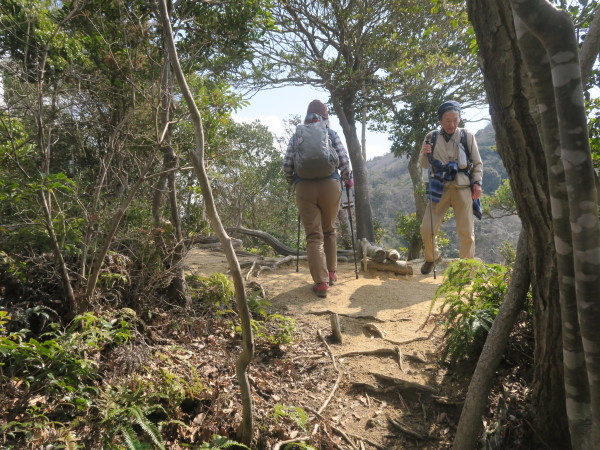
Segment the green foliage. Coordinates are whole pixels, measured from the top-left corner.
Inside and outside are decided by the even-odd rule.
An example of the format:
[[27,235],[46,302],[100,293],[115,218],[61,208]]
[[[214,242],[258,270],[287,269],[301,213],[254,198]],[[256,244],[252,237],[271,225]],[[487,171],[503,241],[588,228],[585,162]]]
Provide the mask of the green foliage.
[[252,292],[248,294],[248,299],[247,301],[249,309],[253,315],[258,315],[262,317],[266,317],[268,315],[267,308],[271,306],[271,304],[269,300],[265,298],[261,297],[260,292]]
[[[158,410],[162,410],[161,406],[153,402],[149,402],[143,384],[138,384],[134,390],[124,386],[113,387],[109,386],[103,392],[100,400],[101,410],[104,416],[101,422],[104,430],[104,440],[109,444],[115,436],[121,435],[128,449],[135,450],[141,448],[140,435],[149,437],[154,445],[145,447],[164,449],[165,447],[160,433],[157,427],[146,417]],[[142,432],[135,431],[132,425],[137,425]]]
[[386,232],[386,230],[381,221],[382,220],[376,219],[378,218],[373,218],[372,223],[373,221],[373,225],[375,236],[375,242],[379,244],[382,240]]
[[65,71],[75,61],[81,61],[85,56],[79,41],[75,39],[70,39],[63,23],[65,12],[57,7],[57,2],[52,2],[48,0],[4,0],[0,9],[0,53],[7,54],[16,59],[20,59],[26,66],[26,71],[33,80],[37,76],[49,80],[54,79]]
[[421,222],[417,218],[416,213],[412,213],[408,214],[402,212],[398,212],[396,219],[396,228],[397,232],[404,241],[406,243],[409,245],[415,241],[420,239],[420,228]]
[[74,181],[62,173],[56,173],[30,180],[26,183],[0,180],[0,215],[14,223],[15,229],[5,235],[2,239],[3,248],[9,252],[15,251],[20,253],[25,248],[36,253],[48,252],[52,249],[45,222],[39,207],[39,192],[49,193],[59,207],[55,208],[52,213],[52,224],[59,243],[68,253],[74,254],[78,253],[82,238],[83,219],[70,214],[68,209],[63,209],[63,200],[74,195],[77,187]]
[[207,277],[202,277],[194,275],[189,275],[185,277],[188,284],[192,298],[201,301],[206,307],[211,306],[216,308],[218,313],[223,314],[230,310],[235,293],[235,290],[232,282],[225,274],[219,273],[215,273]]
[[[294,332],[296,331],[297,325],[295,321],[291,318],[276,314],[270,314],[265,316],[263,320],[259,320],[251,319],[251,323],[254,339],[258,342],[263,340],[271,344],[280,345],[290,344],[294,338]],[[241,335],[242,331],[241,326],[239,325],[234,325],[234,330]]]
[[439,299],[443,300],[440,311],[443,316],[445,330],[442,360],[447,361],[452,364],[470,356],[481,347],[497,314],[500,305],[507,288],[508,267],[496,264],[487,264],[474,260],[458,260],[448,266],[444,274],[445,278],[443,283],[439,286],[431,305],[431,310]]
[[41,387],[50,391],[58,391],[69,397],[84,394],[90,391],[95,391],[94,382],[98,377],[97,364],[86,356],[91,349],[100,350],[110,344],[121,345],[130,339],[132,325],[124,318],[120,319],[97,316],[88,313],[76,317],[66,331],[61,333],[55,323],[52,331],[42,335],[42,340],[32,338],[26,339],[29,330],[24,329],[9,333],[4,332],[0,338],[0,351],[7,367],[6,375],[22,378],[31,386]]
[[516,250],[508,241],[504,241],[498,249],[500,254],[504,259],[504,266],[512,267],[516,259]]
[[237,450],[241,450],[246,449],[250,450],[250,448],[242,444],[223,436],[213,435],[210,442],[203,443],[200,449],[210,449],[208,450],[226,449],[231,448]]
[[590,144],[593,165],[597,172],[600,173],[600,98],[595,99],[591,99],[586,105],[589,112],[588,115],[588,121]]
[[[8,331],[7,326],[11,324],[11,320],[6,311],[0,311],[0,351],[3,368],[0,379],[5,382],[9,377],[16,381],[22,382],[27,392],[34,392],[39,396],[57,401],[68,407],[72,414],[85,414],[94,403],[97,395],[102,393],[98,386],[100,375],[94,355],[110,346],[122,345],[130,340],[133,326],[130,322],[136,317],[133,311],[126,309],[104,316],[87,313],[76,317],[64,331],[60,331],[57,324],[50,324],[51,330],[36,339],[32,337],[28,339],[29,330]],[[33,403],[21,413],[19,420],[5,424],[0,431],[6,436],[27,438],[54,430],[51,434],[56,436],[57,442],[67,443],[74,440],[64,421],[53,420],[55,406],[50,404],[42,406]],[[132,417],[136,418],[138,426],[151,432],[151,427],[133,413]],[[32,314],[48,316],[43,309],[32,310]]]
[[317,450],[316,448],[303,442],[296,442],[294,443],[288,444],[283,447],[283,450]]
[[283,405],[281,404],[275,404],[274,409],[272,416],[276,422],[282,420],[291,421],[299,427],[304,431],[307,431],[308,423],[308,416],[304,410],[300,407]]
[[492,196],[482,196],[482,207],[484,214],[489,216],[508,215],[512,215],[516,214],[516,205],[509,181],[508,179],[504,179],[501,184]]

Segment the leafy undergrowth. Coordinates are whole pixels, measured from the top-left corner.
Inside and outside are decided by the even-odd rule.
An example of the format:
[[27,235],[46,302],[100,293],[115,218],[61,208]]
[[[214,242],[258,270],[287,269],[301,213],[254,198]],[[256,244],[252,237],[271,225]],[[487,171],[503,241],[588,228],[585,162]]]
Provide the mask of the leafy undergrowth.
[[[136,311],[129,308],[108,308],[81,315],[64,326],[48,306],[29,301],[3,302],[0,309],[0,445],[4,448],[94,448],[117,449],[246,448],[235,444],[237,427],[241,420],[241,407],[234,367],[241,345],[231,286],[223,275],[207,279],[188,279],[195,299],[191,309],[184,310],[155,301],[152,306]],[[403,398],[397,395],[370,395],[352,390],[348,384],[342,383],[326,413],[316,414],[332,390],[338,375],[312,324],[301,324],[271,312],[267,301],[254,292],[249,292],[257,351],[248,373],[253,393],[255,430],[251,449],[269,449],[284,441],[294,441],[281,449],[312,449],[359,448],[359,440],[345,432],[337,417],[341,407],[370,416],[373,429],[384,430],[374,439],[381,448],[450,448],[460,413],[460,405],[435,403],[430,397]],[[524,319],[516,329],[490,399],[490,407],[484,418],[486,448],[525,448],[530,436],[524,407],[530,362],[530,332]],[[439,381],[439,394],[448,398],[460,399],[466,391],[473,364],[467,360],[451,365],[431,363],[427,369]],[[387,425],[382,410],[401,411],[406,425],[423,431],[416,437]],[[363,446],[370,449],[369,431],[365,428]],[[431,360],[440,361],[441,351]]]

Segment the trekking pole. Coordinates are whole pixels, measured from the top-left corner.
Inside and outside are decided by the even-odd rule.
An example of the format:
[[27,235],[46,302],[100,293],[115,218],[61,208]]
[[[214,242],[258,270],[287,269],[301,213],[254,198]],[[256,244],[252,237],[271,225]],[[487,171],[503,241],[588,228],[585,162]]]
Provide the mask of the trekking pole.
[[355,246],[352,219],[350,196],[349,188],[346,185],[347,201],[348,215],[349,219],[351,235],[352,246],[354,259],[355,271],[356,279],[358,279],[359,278],[358,271]]
[[300,247],[299,249],[300,241],[300,215],[298,215],[297,234],[297,249],[296,268],[296,273],[300,272],[299,271],[299,259]]
[[[433,198],[431,191],[431,186],[430,182],[432,170],[431,163],[431,158],[430,154],[427,159],[428,159],[428,178],[429,192],[430,192],[429,196],[430,216],[431,234],[432,248],[433,266],[433,270],[434,280],[436,279],[435,246],[435,240],[433,222],[433,202],[432,198]],[[431,145],[431,142],[427,139],[425,143]]]

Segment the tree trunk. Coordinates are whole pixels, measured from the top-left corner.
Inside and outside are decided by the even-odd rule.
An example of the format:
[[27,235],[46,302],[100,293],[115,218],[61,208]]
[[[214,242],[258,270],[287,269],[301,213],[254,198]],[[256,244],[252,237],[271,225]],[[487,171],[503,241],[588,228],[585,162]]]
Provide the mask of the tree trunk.
[[247,373],[247,368],[254,355],[254,344],[250,316],[243,278],[239,263],[229,237],[222,224],[215,204],[210,183],[204,165],[204,138],[202,120],[193,96],[189,88],[180,64],[175,45],[169,16],[167,11],[166,0],[159,0],[160,19],[165,32],[165,45],[169,53],[173,70],[188,107],[194,128],[196,145],[195,151],[191,153],[192,162],[202,190],[202,194],[211,225],[223,246],[233,281],[236,295],[236,299],[242,333],[242,350],[236,363],[236,373],[240,387],[240,391],[242,403],[242,420],[239,431],[240,439],[242,443],[249,446],[252,440],[253,430],[253,405]]
[[[417,146],[411,153],[408,166],[409,173],[413,187],[413,194],[416,210],[416,219],[420,222],[422,221],[426,206],[425,198],[423,194],[423,183],[421,173],[421,168],[418,161],[420,150],[420,144],[417,144]],[[423,245],[422,238],[418,234],[409,244],[409,253],[407,257],[408,260],[417,259],[420,255]]]
[[[137,180],[129,190],[127,196],[122,200],[119,208],[115,214],[114,214],[107,232],[101,249],[94,257],[89,277],[87,283],[84,301],[79,307],[85,308],[89,307],[92,298],[95,290],[103,263],[112,243],[120,222],[138,191],[141,185],[146,179],[146,175],[152,166],[155,158],[153,154],[147,161],[146,165],[139,175]],[[83,312],[83,308],[81,311],[77,311],[77,313]]]
[[584,106],[583,87],[578,57],[578,44],[571,18],[566,12],[558,10],[545,1],[529,0],[516,2],[510,2],[515,12],[515,24],[519,38],[519,44],[527,62],[541,108],[545,152],[548,165],[552,170],[550,185],[561,298],[564,368],[567,399],[567,411],[573,448],[600,448],[600,350],[597,326],[600,316],[600,276],[600,230],[597,212],[597,200],[587,127],[587,119]]
[[530,284],[528,250],[525,233],[522,231],[520,235],[517,250],[517,259],[513,267],[510,283],[497,316],[493,323],[480,356],[474,373],[470,383],[453,444],[453,449],[459,450],[476,448],[479,434],[482,427],[482,420],[488,396],[494,380],[494,375],[503,354],[509,335],[524,304]]
[[[535,331],[534,371],[530,400],[535,434],[559,448],[566,448],[570,446],[564,397],[562,364],[561,322],[556,258],[548,186],[548,171],[538,130],[539,117],[535,117],[534,100],[531,86],[524,70],[522,58],[517,43],[509,0],[496,0],[485,3],[467,0],[469,15],[477,37],[492,121],[496,133],[497,147],[508,173],[517,208],[528,240],[533,294],[535,304],[534,321]],[[504,70],[497,70],[499,62]]]
[[[171,142],[171,129],[173,90],[173,82],[169,54],[165,51],[161,81],[161,101],[160,120],[162,132],[158,138],[160,147],[163,154],[163,166],[166,173],[166,181],[167,195],[171,216],[172,232],[169,243],[164,249],[163,260],[172,274],[172,278],[168,288],[168,296],[176,304],[188,307],[191,305],[191,299],[185,278],[183,260],[186,252],[177,199],[177,191],[175,179],[175,170],[178,164],[178,159]],[[159,202],[164,198],[161,191],[156,190],[154,206],[158,198]],[[160,221],[160,211],[153,211],[154,219]],[[160,224],[156,223],[158,229]]]
[[372,212],[369,197],[368,177],[366,163],[362,155],[360,142],[358,138],[354,113],[351,106],[346,105],[335,90],[331,89],[330,92],[335,111],[339,119],[347,145],[352,167],[355,183],[354,187],[355,193],[356,230],[356,239],[366,238],[370,242],[375,242],[375,236],[372,218]]

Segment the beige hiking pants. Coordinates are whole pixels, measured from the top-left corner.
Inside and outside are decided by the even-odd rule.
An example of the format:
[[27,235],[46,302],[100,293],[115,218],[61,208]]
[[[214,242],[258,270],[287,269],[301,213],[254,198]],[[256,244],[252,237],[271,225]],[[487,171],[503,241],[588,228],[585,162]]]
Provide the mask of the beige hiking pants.
[[328,271],[335,271],[337,267],[337,252],[335,222],[340,205],[341,197],[341,186],[339,180],[329,178],[316,180],[302,180],[295,185],[297,206],[306,233],[308,265],[312,277],[315,283],[329,282]]
[[[475,250],[474,219],[472,205],[472,195],[470,186],[458,186],[453,183],[445,183],[444,188],[440,202],[433,205],[433,219],[430,212],[431,202],[428,203],[425,211],[420,229],[422,238],[424,245],[424,260],[430,262],[436,260],[439,256],[439,250],[437,244],[437,236],[444,217],[448,209],[452,207],[454,210],[456,225],[456,229],[459,241],[459,257],[465,259],[473,259]],[[432,242],[432,229],[431,224],[433,220],[433,229],[435,237],[435,257]]]

